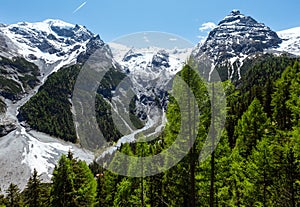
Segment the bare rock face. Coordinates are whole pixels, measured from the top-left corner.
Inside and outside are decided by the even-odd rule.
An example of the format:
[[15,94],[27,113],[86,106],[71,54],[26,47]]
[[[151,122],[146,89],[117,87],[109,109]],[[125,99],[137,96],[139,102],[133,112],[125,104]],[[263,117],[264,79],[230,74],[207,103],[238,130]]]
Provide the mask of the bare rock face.
[[4,136],[16,129],[16,125],[12,123],[8,122],[9,123],[3,122],[1,123],[0,124],[0,137]]

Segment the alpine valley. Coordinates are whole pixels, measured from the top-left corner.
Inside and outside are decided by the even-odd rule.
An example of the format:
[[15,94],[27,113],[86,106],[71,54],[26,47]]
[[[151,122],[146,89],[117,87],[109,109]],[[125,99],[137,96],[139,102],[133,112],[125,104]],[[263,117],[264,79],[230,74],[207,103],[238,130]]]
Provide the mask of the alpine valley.
[[[0,24],[0,188],[5,191],[11,183],[17,184],[20,189],[24,189],[29,178],[36,168],[43,182],[50,182],[56,164],[62,155],[71,151],[74,156],[91,164],[100,153],[100,158],[111,156],[126,143],[133,143],[140,136],[160,136],[162,140],[164,136],[163,129],[170,127],[168,113],[169,104],[174,104],[167,90],[176,75],[181,75],[182,70],[190,59],[198,60],[205,56],[212,62],[213,68],[203,72],[208,78],[215,69],[224,83],[227,97],[228,113],[225,125],[228,147],[233,149],[243,141],[248,148],[247,139],[240,141],[243,132],[238,133],[236,127],[256,99],[262,104],[256,108],[263,107],[267,118],[272,118],[272,126],[256,133],[272,133],[277,123],[281,130],[291,129],[287,119],[283,124],[275,118],[280,114],[275,115],[276,103],[273,99],[273,88],[279,87],[276,83],[288,66],[292,66],[299,60],[300,50],[300,27],[281,31],[276,31],[237,10],[233,10],[210,32],[206,40],[190,48],[133,47],[115,42],[109,43],[102,41],[99,35],[94,34],[85,27],[51,19],[36,23],[22,22],[10,25]],[[82,68],[95,51],[99,51],[110,63],[106,66],[108,71],[99,83],[95,103],[96,117],[98,125],[109,145],[104,146],[94,141],[88,144],[83,143],[84,138],[78,135],[73,115],[75,113],[72,101],[73,91],[76,79]],[[123,101],[126,94],[119,86],[126,78],[130,81],[129,89],[135,94],[128,102]],[[289,111],[292,124],[299,115],[293,115],[293,107]],[[114,123],[113,113],[119,115],[118,124]],[[193,206],[180,203],[176,206]],[[123,126],[121,131],[117,126]],[[294,100],[287,102],[292,104]]]

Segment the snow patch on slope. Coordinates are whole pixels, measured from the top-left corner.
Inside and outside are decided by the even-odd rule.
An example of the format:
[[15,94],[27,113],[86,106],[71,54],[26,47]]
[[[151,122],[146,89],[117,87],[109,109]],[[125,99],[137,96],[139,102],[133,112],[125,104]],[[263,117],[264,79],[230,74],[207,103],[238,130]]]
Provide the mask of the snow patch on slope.
[[56,151],[64,152],[62,153],[67,154],[70,149],[71,152],[72,147],[70,146],[65,146],[59,143],[45,143],[35,138],[26,132],[25,128],[21,128],[21,135],[28,138],[28,146],[24,148],[23,156],[24,158],[21,163],[23,163],[27,164],[30,168],[32,173],[35,168],[39,173],[43,174],[42,173],[48,174],[53,170],[55,166],[54,163],[49,162],[49,159],[54,159],[54,156],[58,156],[60,154]]
[[280,47],[276,50],[284,52],[288,52],[295,55],[300,55],[300,27],[297,27],[293,28],[277,32],[278,36],[284,41],[280,44]]

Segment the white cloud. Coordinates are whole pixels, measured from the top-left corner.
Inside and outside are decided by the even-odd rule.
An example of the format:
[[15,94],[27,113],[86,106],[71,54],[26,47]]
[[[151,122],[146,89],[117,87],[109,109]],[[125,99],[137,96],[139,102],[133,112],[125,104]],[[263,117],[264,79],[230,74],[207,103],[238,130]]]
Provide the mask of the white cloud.
[[175,38],[171,38],[168,40],[173,41],[177,41],[177,39]]
[[217,25],[215,23],[211,22],[205,22],[207,23],[203,23],[199,29],[202,33],[203,32],[207,31],[208,32],[215,28]]

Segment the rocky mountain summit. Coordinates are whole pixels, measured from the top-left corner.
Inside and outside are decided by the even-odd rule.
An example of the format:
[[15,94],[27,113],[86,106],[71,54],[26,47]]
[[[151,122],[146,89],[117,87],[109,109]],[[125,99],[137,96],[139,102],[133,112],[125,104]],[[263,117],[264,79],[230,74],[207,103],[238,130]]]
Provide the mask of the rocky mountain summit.
[[258,23],[256,20],[249,16],[242,15],[239,10],[234,10],[219,23],[216,28],[212,30],[202,46],[201,44],[198,52],[202,52],[210,57],[214,60],[216,64],[221,63],[226,60],[232,58],[237,57],[241,57],[259,52],[262,52],[266,49],[277,48],[282,41],[278,36],[276,32],[273,31],[262,23]]
[[[221,79],[231,79],[234,77],[241,77],[240,68],[243,64],[243,61],[249,56],[269,50],[278,48],[282,42],[282,39],[277,34],[264,24],[258,22],[251,17],[243,14],[239,10],[234,10],[218,23],[217,27],[212,30],[203,44],[199,43],[193,52],[196,57],[203,56],[207,56],[217,68],[224,66],[227,68],[231,68],[233,70],[228,71],[226,75],[227,76]],[[232,67],[236,64],[235,68]]]
[[[24,22],[8,25],[0,25],[0,38],[2,50],[0,51],[0,55],[7,57],[11,57],[18,56],[24,58],[28,61],[35,64],[39,67],[42,78],[44,78],[66,65],[74,64],[78,62],[82,62],[97,48],[105,47],[104,43],[100,38],[100,36],[94,34],[82,26],[70,24],[59,20],[47,19],[46,21],[33,23]],[[108,54],[110,50],[107,48]]]

